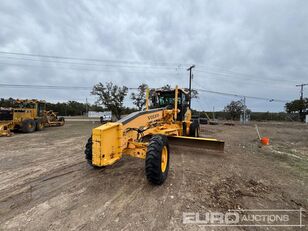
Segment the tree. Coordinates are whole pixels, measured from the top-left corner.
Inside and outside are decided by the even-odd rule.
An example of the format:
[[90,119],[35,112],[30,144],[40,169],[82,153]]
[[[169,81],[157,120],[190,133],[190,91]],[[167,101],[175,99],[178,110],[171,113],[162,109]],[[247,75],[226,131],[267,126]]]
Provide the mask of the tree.
[[106,110],[102,107],[96,104],[92,105],[89,105],[89,110],[91,111],[95,111],[102,112]]
[[141,111],[145,105],[146,103],[146,90],[148,87],[148,85],[143,83],[138,87],[138,93],[132,93],[131,96],[132,101],[133,99],[133,104],[137,106],[138,110]]
[[[199,94],[198,90],[194,89],[192,89],[191,92],[191,98],[194,99],[192,98],[197,98],[200,96],[198,96]],[[189,88],[184,88],[185,91],[189,92]]]
[[[60,102],[54,103],[46,102],[46,110],[51,110],[58,113],[58,115],[65,116],[74,116],[83,115],[86,111],[86,107],[90,110],[97,111],[103,111],[108,110],[98,105],[95,105],[87,104],[75,101],[69,101],[67,102]],[[12,107],[14,108],[16,100],[12,98],[4,99],[5,98],[0,98],[0,107],[8,108]],[[135,109],[129,108],[125,108],[124,114],[127,111],[132,111]]]
[[300,110],[304,111],[308,109],[308,98],[304,98],[303,100],[294,100],[285,104],[285,108],[287,113],[295,113],[300,111]]
[[7,99],[1,98],[0,101],[0,107],[9,108],[14,106],[14,104],[15,100],[13,98],[9,98]]
[[116,116],[117,119],[120,119],[123,111],[124,109],[123,102],[126,95],[127,95],[128,89],[125,85],[121,87],[116,85],[111,82],[107,82],[105,85],[101,83],[95,84],[91,93],[93,95],[97,95],[98,99],[96,103],[102,104],[103,105]]
[[300,119],[303,123],[304,121],[305,114],[308,109],[308,98],[303,98],[305,99],[294,100],[285,104],[285,108],[287,113],[300,113]]
[[65,102],[61,103],[59,102],[55,104],[46,102],[46,108],[47,110],[51,110],[57,112],[58,112],[59,115],[71,116],[82,115],[86,112],[86,104],[75,101],[67,101],[69,102]]
[[[238,101],[231,101],[231,103],[224,108],[224,111],[227,112],[232,120],[238,119],[243,112],[245,108],[245,105],[240,100]],[[248,109],[246,109],[246,113],[249,114],[250,114],[251,111]]]

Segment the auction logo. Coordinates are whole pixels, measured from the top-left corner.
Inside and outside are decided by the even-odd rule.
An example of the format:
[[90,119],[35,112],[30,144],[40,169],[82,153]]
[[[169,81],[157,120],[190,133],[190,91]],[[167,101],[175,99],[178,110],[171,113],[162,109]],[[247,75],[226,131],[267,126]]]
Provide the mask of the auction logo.
[[200,226],[198,227],[213,226],[231,226],[256,227],[260,226],[281,227],[305,227],[302,223],[302,215],[303,209],[295,210],[277,210],[274,209],[270,210],[230,210],[224,213],[222,212],[207,212],[203,213],[197,212],[183,212],[183,224],[192,224]]

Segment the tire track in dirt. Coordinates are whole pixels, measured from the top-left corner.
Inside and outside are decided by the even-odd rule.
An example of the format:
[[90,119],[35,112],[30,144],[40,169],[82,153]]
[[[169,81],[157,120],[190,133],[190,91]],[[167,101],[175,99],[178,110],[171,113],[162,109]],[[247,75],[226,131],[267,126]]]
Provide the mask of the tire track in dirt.
[[[48,180],[56,180],[55,178],[78,172],[85,163],[80,162],[74,164],[54,169],[52,171],[46,172],[36,177],[8,188],[4,190],[0,191],[0,204],[2,208],[0,215],[6,214],[8,217],[13,214],[11,209],[17,207],[21,209],[25,206],[23,210],[30,206],[40,202],[42,200],[52,196],[53,192],[57,192],[63,185],[69,183],[62,180],[63,183],[58,183],[51,189]],[[48,190],[44,190],[44,185],[48,185],[47,186]]]

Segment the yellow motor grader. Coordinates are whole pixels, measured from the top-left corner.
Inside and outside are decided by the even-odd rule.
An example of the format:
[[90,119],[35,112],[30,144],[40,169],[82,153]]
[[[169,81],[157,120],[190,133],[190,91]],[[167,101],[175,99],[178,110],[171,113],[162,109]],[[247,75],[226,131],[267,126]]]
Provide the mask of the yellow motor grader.
[[135,157],[145,159],[145,173],[148,181],[155,185],[159,185],[163,183],[167,177],[170,161],[170,154],[169,143],[173,143],[193,147],[213,149],[223,151],[224,147],[224,142],[216,139],[203,138],[199,137],[200,126],[198,120],[192,120],[190,106],[189,93],[182,89],[177,88],[169,90],[157,89],[151,97],[151,109],[149,109],[149,91],[147,91],[146,106],[145,110],[132,113],[116,122],[110,122],[93,129],[92,134],[87,143],[85,149],[85,157],[89,164],[94,167],[99,167],[111,165],[120,160],[123,154],[129,155]]
[[16,100],[14,103],[14,108],[0,108],[0,136],[11,136],[13,130],[20,130],[25,133],[29,133],[31,132],[43,130],[44,127],[49,126],[63,126],[65,122],[63,118],[57,118],[57,114],[52,111],[46,111],[46,102],[33,99],[29,100]]

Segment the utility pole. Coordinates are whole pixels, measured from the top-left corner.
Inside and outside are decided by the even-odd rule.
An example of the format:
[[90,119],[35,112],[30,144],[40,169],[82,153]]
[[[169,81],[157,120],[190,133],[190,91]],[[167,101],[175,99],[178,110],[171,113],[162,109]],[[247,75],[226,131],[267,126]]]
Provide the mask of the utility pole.
[[[308,85],[308,84],[300,84],[296,85],[296,87],[300,87],[300,100],[302,101],[304,97],[304,86]],[[301,108],[299,112],[300,119],[303,123],[304,119],[303,111]]]
[[88,101],[86,97],[86,117],[88,117]]
[[192,92],[191,86],[193,74],[192,73],[192,69],[195,68],[195,65],[190,66],[187,70],[187,72],[188,70],[190,74],[189,85],[189,107],[191,110],[191,90]]
[[299,84],[295,86],[297,87],[301,87],[300,92],[300,99],[303,100],[304,90],[304,86],[308,85],[308,84]]
[[244,118],[243,119],[244,124],[246,124],[246,96],[244,96],[243,101],[244,104],[243,115]]

